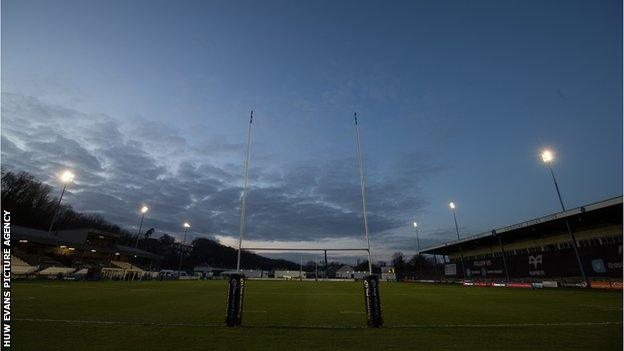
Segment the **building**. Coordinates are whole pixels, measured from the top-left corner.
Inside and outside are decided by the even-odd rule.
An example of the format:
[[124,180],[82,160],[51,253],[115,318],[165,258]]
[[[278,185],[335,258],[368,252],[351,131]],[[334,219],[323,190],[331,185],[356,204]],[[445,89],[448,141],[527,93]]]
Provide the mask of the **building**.
[[274,278],[289,279],[298,279],[302,278],[305,279],[306,277],[306,272],[302,272],[298,270],[275,270],[273,274]]
[[347,279],[353,279],[353,275],[355,271],[353,267],[347,265],[343,265],[337,270],[336,271],[335,276],[336,278]]
[[357,271],[353,273],[353,279],[358,280],[362,280],[370,273],[367,271]]
[[[423,250],[421,253],[444,257],[446,263],[440,275],[449,278],[464,278],[464,274],[467,279],[494,280],[508,279],[515,280],[534,280],[543,279],[566,280],[581,280],[580,269],[571,242],[568,225],[575,236],[581,263],[586,275],[593,281],[622,279],[622,210],[622,196],[552,214],[440,245]],[[463,255],[463,269],[460,251]]]
[[386,281],[396,281],[396,276],[394,267],[381,267],[381,280]]
[[249,270],[242,269],[238,272],[235,268],[230,270],[226,270],[220,273],[220,276],[224,278],[234,274],[241,274],[246,278],[266,278],[268,277],[268,273],[267,271],[259,270],[247,269]]

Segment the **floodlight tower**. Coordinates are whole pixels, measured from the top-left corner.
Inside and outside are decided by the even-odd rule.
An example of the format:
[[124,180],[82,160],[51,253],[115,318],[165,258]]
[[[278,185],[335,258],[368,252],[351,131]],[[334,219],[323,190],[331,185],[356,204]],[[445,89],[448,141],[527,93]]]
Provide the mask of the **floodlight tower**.
[[417,243],[418,253],[419,273],[422,280],[422,263],[421,254],[420,250],[421,250],[419,239],[418,223],[415,221],[414,220],[412,224],[416,234]]
[[61,181],[65,184],[64,185],[55,210],[48,232],[51,233],[55,222],[59,212],[62,199],[68,185],[68,184],[74,180],[74,175],[71,171],[67,170],[66,169],[60,176]]
[[135,248],[139,247],[138,246],[139,240],[141,233],[143,223],[145,215],[149,210],[149,208],[145,205],[143,205],[140,209],[141,216],[140,219],[140,223],[137,234],[136,236],[137,236],[135,244]]
[[466,279],[466,275],[464,261],[461,243],[459,243],[460,239],[459,231],[458,226],[455,209],[456,207],[455,203],[451,201],[449,204],[449,206],[453,214],[454,222],[457,236],[460,255],[462,268],[462,271],[464,279]]
[[189,223],[188,222],[184,222],[186,223],[183,223],[184,231],[184,235],[182,244],[180,252],[180,256],[178,274],[178,279],[180,278],[182,265],[183,259],[183,252],[186,240],[188,229],[191,227]]
[[[566,211],[562,198],[558,184],[553,170],[552,163],[554,160],[555,156],[554,152],[548,149],[544,149],[540,155],[544,164],[548,166],[556,191],[558,198],[562,211]],[[578,251],[577,242],[568,220],[566,218],[565,222],[568,233],[569,233],[571,245],[573,249],[582,278],[585,283],[588,288],[590,284],[583,267],[581,259]]]

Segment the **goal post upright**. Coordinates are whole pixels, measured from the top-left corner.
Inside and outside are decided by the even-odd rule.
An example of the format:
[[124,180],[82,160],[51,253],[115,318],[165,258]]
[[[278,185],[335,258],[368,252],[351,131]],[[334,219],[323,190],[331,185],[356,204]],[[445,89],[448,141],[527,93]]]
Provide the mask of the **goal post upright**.
[[363,283],[367,321],[367,325],[372,328],[379,328],[383,327],[383,319],[380,294],[379,289],[379,278],[373,274],[372,267],[372,257],[367,216],[367,212],[365,192],[365,183],[363,167],[363,162],[357,116],[357,112],[354,112],[355,129],[357,149],[357,156],[359,168],[361,196],[365,237],[367,245],[369,275],[364,278]]
[[243,188],[243,192],[241,206],[240,224],[239,231],[239,239],[237,257],[237,273],[240,273],[241,252],[242,242],[244,234],[245,225],[246,219],[246,207],[248,188],[248,170],[250,158],[250,152],[252,136],[253,110],[251,110],[248,131],[246,154],[244,165]]
[[245,283],[245,278],[241,271],[241,252],[245,226],[246,212],[246,206],[248,190],[248,171],[249,165],[252,134],[253,110],[251,110],[248,131],[246,155],[244,164],[243,187],[239,233],[239,238],[237,254],[236,273],[230,275],[228,287],[225,324],[229,327],[238,327],[242,325],[244,291]]
[[361,195],[363,214],[365,237],[367,243],[368,261],[369,274],[373,275],[372,269],[371,254],[371,248],[368,229],[367,213],[365,193],[365,182],[363,168],[363,162],[361,148],[360,138],[358,125],[357,112],[354,112],[355,130],[356,135],[357,153],[357,157],[359,166],[360,184]]

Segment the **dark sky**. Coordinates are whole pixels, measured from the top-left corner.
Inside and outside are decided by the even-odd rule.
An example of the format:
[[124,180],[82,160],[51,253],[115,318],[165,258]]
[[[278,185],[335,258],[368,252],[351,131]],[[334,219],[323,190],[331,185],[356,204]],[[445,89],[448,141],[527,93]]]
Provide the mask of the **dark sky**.
[[2,1],[2,164],[4,168],[29,171],[61,192],[57,174],[69,167],[77,176],[64,200],[80,211],[100,214],[112,221],[136,231],[139,205],[146,203],[150,208],[145,225],[179,237],[185,220],[192,222],[192,236],[210,236],[232,245],[237,234],[248,110],[255,109],[254,136],[251,159],[248,234],[250,245],[325,246],[363,246],[363,233],[352,115],[355,110],[360,116],[372,238],[376,259],[387,259],[395,250],[413,254],[416,244],[410,221],[419,221],[424,246],[451,240],[455,232],[447,203],[455,200],[462,235],[471,235],[559,210],[551,179],[538,154],[546,146],[557,152],[554,165],[567,206],[574,207],[622,194],[622,2],[616,1],[129,1]]

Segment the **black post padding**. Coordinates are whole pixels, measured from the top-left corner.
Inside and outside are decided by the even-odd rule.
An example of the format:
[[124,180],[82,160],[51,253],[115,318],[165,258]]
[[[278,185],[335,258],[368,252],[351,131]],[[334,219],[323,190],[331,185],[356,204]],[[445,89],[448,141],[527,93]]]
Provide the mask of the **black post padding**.
[[243,308],[244,286],[245,283],[244,276],[240,274],[234,274],[230,275],[228,291],[226,313],[226,325],[229,327],[239,327],[242,322]]
[[383,317],[382,313],[380,293],[379,288],[379,278],[374,275],[369,275],[364,277],[363,284],[364,288],[367,322],[368,327],[375,328],[379,328],[383,327]]

